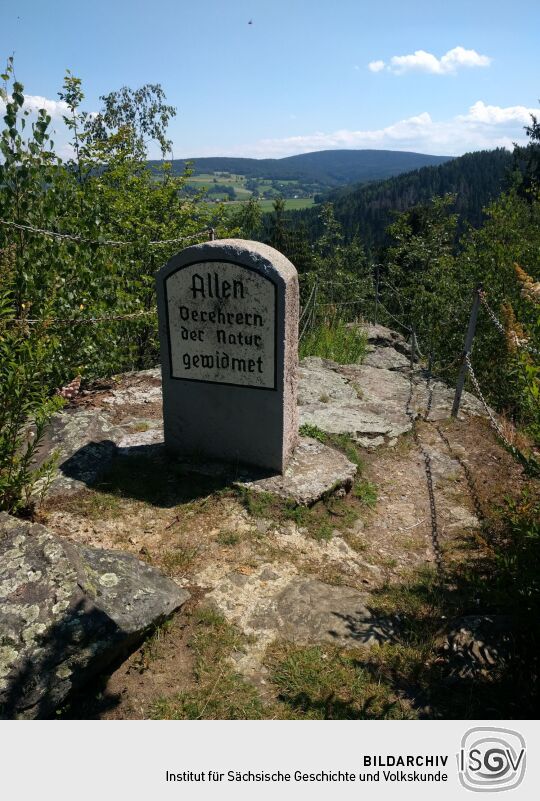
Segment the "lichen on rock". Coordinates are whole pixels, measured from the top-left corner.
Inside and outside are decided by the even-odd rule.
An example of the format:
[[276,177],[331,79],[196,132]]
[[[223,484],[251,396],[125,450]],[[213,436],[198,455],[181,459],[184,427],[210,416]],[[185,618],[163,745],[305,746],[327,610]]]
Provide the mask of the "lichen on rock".
[[47,717],[64,702],[69,693],[137,644],[148,631],[182,606],[190,595],[150,566],[125,553],[90,548],[53,535],[44,526],[16,519],[5,513],[0,513],[0,718]]

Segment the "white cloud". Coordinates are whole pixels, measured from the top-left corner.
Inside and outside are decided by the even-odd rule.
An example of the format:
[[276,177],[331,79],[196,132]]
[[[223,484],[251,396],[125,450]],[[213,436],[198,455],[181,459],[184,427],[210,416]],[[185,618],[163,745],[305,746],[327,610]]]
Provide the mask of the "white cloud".
[[[23,110],[27,110],[33,113],[37,113],[42,107],[53,118],[59,118],[68,113],[69,109],[66,103],[63,101],[52,100],[42,96],[36,95],[24,95],[25,101],[23,106]],[[5,102],[0,98],[0,109],[5,110]]]
[[264,139],[250,146],[239,147],[220,154],[259,157],[279,157],[326,149],[356,149],[363,148],[404,150],[446,155],[459,155],[468,151],[500,147],[513,148],[513,143],[527,141],[522,127],[530,122],[530,115],[539,111],[523,106],[501,107],[489,105],[480,100],[471,106],[466,114],[456,116],[446,120],[436,120],[426,111],[391,124],[385,127],[371,130],[356,130],[342,129],[329,133],[321,132],[278,139]]
[[482,101],[478,101],[470,107],[469,112],[463,119],[474,122],[482,123],[490,125],[500,125],[512,123],[530,124],[530,114],[538,115],[538,109],[532,109],[522,106],[514,106],[503,108],[491,105],[487,105]]
[[417,50],[412,54],[391,57],[388,65],[382,60],[373,61],[368,64],[368,69],[373,72],[379,72],[384,69],[398,75],[411,71],[425,72],[440,75],[456,73],[459,68],[486,67],[491,64],[492,59],[488,56],[479,54],[476,50],[457,46],[438,58],[433,54],[423,50]]

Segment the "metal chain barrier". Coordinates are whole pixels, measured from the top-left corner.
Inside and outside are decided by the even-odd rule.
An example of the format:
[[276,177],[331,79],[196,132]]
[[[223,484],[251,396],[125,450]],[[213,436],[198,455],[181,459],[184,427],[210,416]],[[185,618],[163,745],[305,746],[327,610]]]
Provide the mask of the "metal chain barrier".
[[299,326],[303,326],[299,335],[299,341],[302,341],[303,338],[314,318],[315,306],[318,288],[318,281],[316,279],[307,302],[303,309],[300,317]]
[[320,308],[336,308],[345,306],[364,305],[369,301],[366,299],[358,299],[360,300],[337,302],[331,302],[323,304],[320,304]]
[[[351,286],[359,288],[365,283],[364,279],[359,279],[347,280],[347,279],[340,281],[332,281],[328,280],[322,281],[317,279],[317,282],[320,287],[326,287],[326,286],[343,288],[344,287],[351,287]],[[306,280],[312,273],[300,273],[298,277],[300,281]]]
[[30,325],[42,324],[47,326],[56,324],[65,325],[90,324],[95,324],[103,322],[126,320],[156,314],[158,310],[156,308],[149,310],[145,310],[119,315],[92,317],[66,318],[15,318],[5,321],[6,324],[32,324]]
[[405,411],[411,422],[411,429],[414,441],[422,456],[424,464],[430,509],[431,531],[431,537],[432,547],[434,554],[437,571],[440,577],[443,572],[442,554],[440,542],[432,470],[431,463],[431,457],[420,441],[416,425],[417,421],[416,415],[412,410],[411,406],[414,392],[414,381],[413,377],[414,369],[412,359],[409,374],[409,391]]
[[[57,232],[17,223],[0,219],[0,224],[20,230],[49,237],[55,239],[72,241],[97,246],[109,246],[113,247],[132,246],[137,243],[127,241],[113,240],[94,240],[73,234]],[[147,243],[150,246],[155,246],[175,244],[190,241],[201,237],[205,235],[212,239],[214,238],[214,229],[207,228],[192,235],[164,240],[152,240]]]
[[484,522],[486,518],[472,473],[467,463],[460,455],[456,453],[445,433],[441,430],[440,425],[434,423],[434,427],[440,437],[445,444],[451,457],[458,462],[464,473],[476,515],[479,521]]
[[492,426],[500,438],[508,449],[513,452],[517,449],[508,441],[485,399],[474,371],[471,363],[470,356],[466,353],[465,359],[470,377],[479,398],[484,408]]
[[[487,300],[486,294],[483,290],[479,290],[479,296],[481,301],[494,325],[501,334],[502,336],[506,337],[507,332],[504,326],[490,306]],[[516,347],[536,355],[540,355],[540,351],[519,338],[515,332],[509,332]]]
[[[95,324],[105,322],[127,320],[155,314],[157,310],[153,309],[118,315],[76,318],[14,318],[6,321],[7,324],[26,324],[33,325],[42,324],[47,326],[56,324],[63,325]],[[0,219],[0,224],[22,230],[62,240],[74,241],[86,244],[101,246],[133,246],[133,242],[110,240],[93,240],[77,235],[51,231]],[[153,240],[147,243],[152,246],[175,244],[194,240],[206,235],[212,242],[215,237],[215,228],[208,228],[188,236],[163,240]]]
[[428,397],[425,414],[423,419],[428,422],[429,416],[432,408],[433,400],[433,394],[434,388],[432,378],[432,358],[430,354],[428,368],[428,372],[427,387]]
[[379,300],[379,306],[385,311],[388,316],[392,319],[406,331],[412,334],[412,329],[397,318],[393,314],[389,312],[385,305]]

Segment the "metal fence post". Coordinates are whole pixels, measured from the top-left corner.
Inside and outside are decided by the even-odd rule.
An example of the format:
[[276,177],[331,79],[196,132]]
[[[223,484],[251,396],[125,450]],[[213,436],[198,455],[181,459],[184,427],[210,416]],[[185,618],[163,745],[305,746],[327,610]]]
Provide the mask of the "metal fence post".
[[473,300],[464,346],[462,357],[462,363],[458,377],[451,415],[456,418],[458,414],[460,405],[461,397],[468,368],[466,358],[469,354],[471,350],[476,328],[478,314],[480,302],[480,293],[482,289],[482,284],[479,284],[475,290]]

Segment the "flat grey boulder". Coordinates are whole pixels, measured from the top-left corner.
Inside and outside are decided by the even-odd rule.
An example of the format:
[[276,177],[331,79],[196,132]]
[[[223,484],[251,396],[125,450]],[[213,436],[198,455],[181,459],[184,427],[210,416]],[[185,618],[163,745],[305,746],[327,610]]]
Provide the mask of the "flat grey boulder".
[[367,354],[362,364],[380,369],[395,370],[408,370],[410,365],[410,359],[398,351],[393,347],[380,347],[368,346]]
[[336,372],[337,364],[328,360],[317,357],[308,357],[302,360],[299,370],[298,403],[300,407],[316,404],[353,403],[358,402],[358,393],[351,382]]
[[247,466],[238,466],[216,461],[201,461],[179,460],[178,464],[185,472],[218,477],[237,486],[251,491],[272,494],[284,500],[292,501],[297,504],[311,506],[319,500],[335,493],[347,492],[351,489],[357,470],[357,465],[351,462],[343,453],[312,438],[300,436],[296,447],[283,474],[271,473]]
[[71,408],[54,416],[48,429],[38,457],[38,464],[50,456],[54,451],[57,455],[60,468],[56,473],[48,490],[49,495],[67,491],[76,491],[94,483],[101,473],[108,469],[116,453],[115,439],[119,438],[124,432],[112,423],[111,419],[99,409],[82,409]]
[[330,434],[346,434],[363,447],[371,449],[389,442],[411,428],[411,422],[404,411],[409,388],[407,377],[398,372],[382,368],[360,365],[341,366],[333,362],[316,357],[308,357],[301,362],[299,389],[299,411],[301,424],[313,425]]
[[248,622],[248,630],[273,630],[278,637],[300,644],[307,644],[315,642],[329,642],[346,648],[367,647],[394,639],[395,633],[395,622],[373,615],[367,606],[368,596],[350,587],[328,585],[315,578],[296,577],[291,580],[267,609],[256,610]]
[[71,690],[79,687],[135,647],[149,630],[181,607],[189,597],[189,593],[145,563],[126,553],[90,548],[53,535],[44,526],[23,521],[0,512],[0,719],[49,717],[64,702]]
[[350,491],[358,467],[348,459],[343,453],[327,446],[317,440],[301,436],[284,473],[252,481],[237,481],[240,485],[254,491],[271,493],[279,497],[292,500],[298,504],[310,506],[320,499],[339,490]]
[[410,351],[410,346],[402,334],[394,330],[388,328],[382,325],[374,324],[367,324],[364,328],[367,338],[368,345],[377,348],[392,348],[409,357]]
[[[328,434],[346,434],[364,448],[371,450],[386,444],[394,444],[398,437],[411,429],[412,421],[406,410],[410,393],[410,383],[412,377],[413,390],[410,407],[413,417],[424,417],[431,396],[430,421],[449,418],[455,391],[437,379],[428,383],[427,372],[416,367],[411,377],[408,359],[394,345],[399,342],[406,350],[406,344],[400,335],[380,326],[367,329],[375,331],[370,341],[375,343],[362,364],[341,365],[326,359],[311,357],[303,359],[300,366],[298,399],[300,423],[315,426]],[[460,414],[485,415],[480,401],[468,392],[463,392]]]

